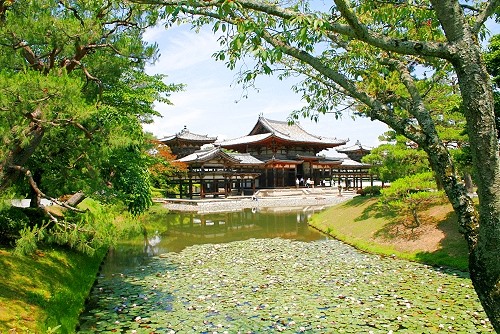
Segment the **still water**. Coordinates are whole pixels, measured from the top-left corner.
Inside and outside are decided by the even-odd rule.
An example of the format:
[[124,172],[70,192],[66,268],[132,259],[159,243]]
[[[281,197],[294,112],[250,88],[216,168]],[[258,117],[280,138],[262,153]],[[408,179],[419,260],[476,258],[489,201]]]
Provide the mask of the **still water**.
[[155,224],[156,230],[150,232],[122,242],[109,252],[101,273],[104,276],[122,272],[144,264],[152,257],[169,252],[181,252],[184,248],[194,245],[212,243],[224,243],[254,238],[258,239],[271,238],[281,238],[302,241],[314,241],[326,239],[325,235],[310,227],[307,222],[314,213],[321,211],[323,207],[309,207],[303,208],[289,209],[277,208],[247,209],[240,211],[209,214],[183,213],[168,212],[158,218],[160,224]]
[[132,334],[153,333],[342,333],[493,333],[492,328],[476,296],[469,278],[463,273],[364,253],[338,241],[330,239],[309,227],[307,221],[317,209],[308,208],[299,210],[257,211],[248,210],[237,212],[203,215],[179,213],[157,214],[156,220],[149,225],[148,233],[123,242],[110,252],[103,267],[97,284],[91,294],[87,309],[81,316],[79,333],[128,333]]

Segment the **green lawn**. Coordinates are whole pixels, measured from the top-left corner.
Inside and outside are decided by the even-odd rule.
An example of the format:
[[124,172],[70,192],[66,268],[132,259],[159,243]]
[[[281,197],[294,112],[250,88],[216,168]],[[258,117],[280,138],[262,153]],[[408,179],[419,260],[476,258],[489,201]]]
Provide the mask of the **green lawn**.
[[20,257],[12,255],[11,249],[0,248],[0,333],[6,333],[15,328],[17,333],[46,333],[57,327],[57,333],[74,333],[77,322],[85,300],[94,282],[105,251],[100,251],[98,255],[91,257],[65,249],[42,249],[32,256],[26,256]]
[[429,209],[425,212],[428,217],[422,226],[412,231],[397,223],[394,216],[380,209],[377,205],[377,198],[358,196],[349,201],[330,208],[314,216],[310,224],[314,227],[336,238],[367,252],[399,257],[433,265],[444,265],[463,270],[467,270],[467,247],[463,237],[459,234],[456,217],[449,204],[438,205]]

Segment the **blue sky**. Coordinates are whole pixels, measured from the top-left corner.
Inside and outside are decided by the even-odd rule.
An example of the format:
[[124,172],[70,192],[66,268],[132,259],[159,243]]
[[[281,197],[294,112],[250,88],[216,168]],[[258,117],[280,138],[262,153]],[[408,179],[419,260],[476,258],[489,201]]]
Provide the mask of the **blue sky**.
[[[180,132],[185,125],[192,132],[227,139],[239,137],[249,133],[261,113],[267,118],[285,121],[291,112],[300,108],[305,104],[298,95],[291,91],[291,86],[295,83],[292,79],[284,81],[272,76],[263,76],[257,79],[256,85],[259,91],[249,90],[247,99],[242,97],[245,93],[242,85],[236,83],[236,71],[230,71],[222,61],[216,61],[211,55],[219,49],[217,38],[210,29],[205,29],[198,33],[193,32],[185,24],[167,29],[161,27],[150,29],[146,35],[146,39],[158,43],[161,55],[159,60],[147,69],[148,74],[159,73],[168,75],[167,82],[187,84],[184,91],[172,94],[170,98],[174,105],[157,104],[156,109],[162,114],[163,118],[156,118],[153,124],[143,126],[145,130],[160,138]],[[340,120],[336,120],[333,115],[323,115],[318,123],[305,119],[299,120],[300,124],[306,131],[318,135],[343,139],[349,139],[348,145],[353,145],[358,139],[365,145],[378,146],[378,136],[387,131],[387,125],[360,118],[353,120],[347,114]],[[334,151],[326,153],[328,155],[336,155]]]
[[[167,30],[162,26],[151,29],[145,35],[146,40],[158,44],[161,55],[157,62],[146,69],[149,74],[158,73],[168,75],[167,82],[187,84],[184,91],[172,94],[170,98],[174,105],[157,104],[156,108],[163,117],[155,119],[153,124],[143,126],[145,130],[152,133],[159,138],[179,132],[185,125],[193,133],[216,136],[220,139],[228,139],[247,135],[256,122],[260,114],[269,119],[285,121],[292,111],[299,109],[306,103],[290,89],[294,83],[293,79],[282,81],[273,76],[260,76],[255,83],[259,91],[253,90],[248,91],[248,98],[241,98],[245,93],[242,86],[236,83],[236,71],[230,71],[222,61],[216,61],[212,56],[219,48],[217,37],[208,27],[197,33],[193,31],[187,25],[173,26]],[[347,112],[342,119],[336,120],[332,114],[321,116],[318,123],[305,119],[300,120],[300,124],[304,129],[313,134],[341,139],[349,139],[347,146],[353,145],[358,140],[365,145],[374,147],[380,144],[378,137],[389,128],[380,122],[358,117],[353,120]],[[325,154],[332,156],[338,155],[333,149]]]

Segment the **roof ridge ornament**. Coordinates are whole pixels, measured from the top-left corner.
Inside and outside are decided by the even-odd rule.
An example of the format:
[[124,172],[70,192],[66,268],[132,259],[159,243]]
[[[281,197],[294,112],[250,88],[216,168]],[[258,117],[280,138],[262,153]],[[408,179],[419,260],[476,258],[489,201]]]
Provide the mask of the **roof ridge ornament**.
[[188,130],[186,125],[185,124],[183,128],[179,133],[178,131],[177,135],[186,134],[184,133],[189,133],[189,130]]

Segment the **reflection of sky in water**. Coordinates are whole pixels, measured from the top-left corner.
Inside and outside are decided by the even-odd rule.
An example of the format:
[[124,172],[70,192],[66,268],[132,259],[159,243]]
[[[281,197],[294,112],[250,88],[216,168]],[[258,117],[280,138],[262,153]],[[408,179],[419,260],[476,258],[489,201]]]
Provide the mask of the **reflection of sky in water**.
[[157,230],[152,234],[139,235],[132,239],[123,241],[110,250],[105,264],[102,270],[103,275],[125,271],[128,268],[144,264],[149,257],[172,251],[177,253],[186,247],[197,244],[216,243],[223,243],[254,238],[258,239],[267,238],[283,238],[295,240],[310,241],[325,239],[325,236],[308,226],[307,222],[314,212],[319,212],[322,208],[307,207],[297,209],[275,208],[254,210],[250,209],[234,212],[210,214],[180,213],[169,212],[159,218],[160,227],[155,223]]

